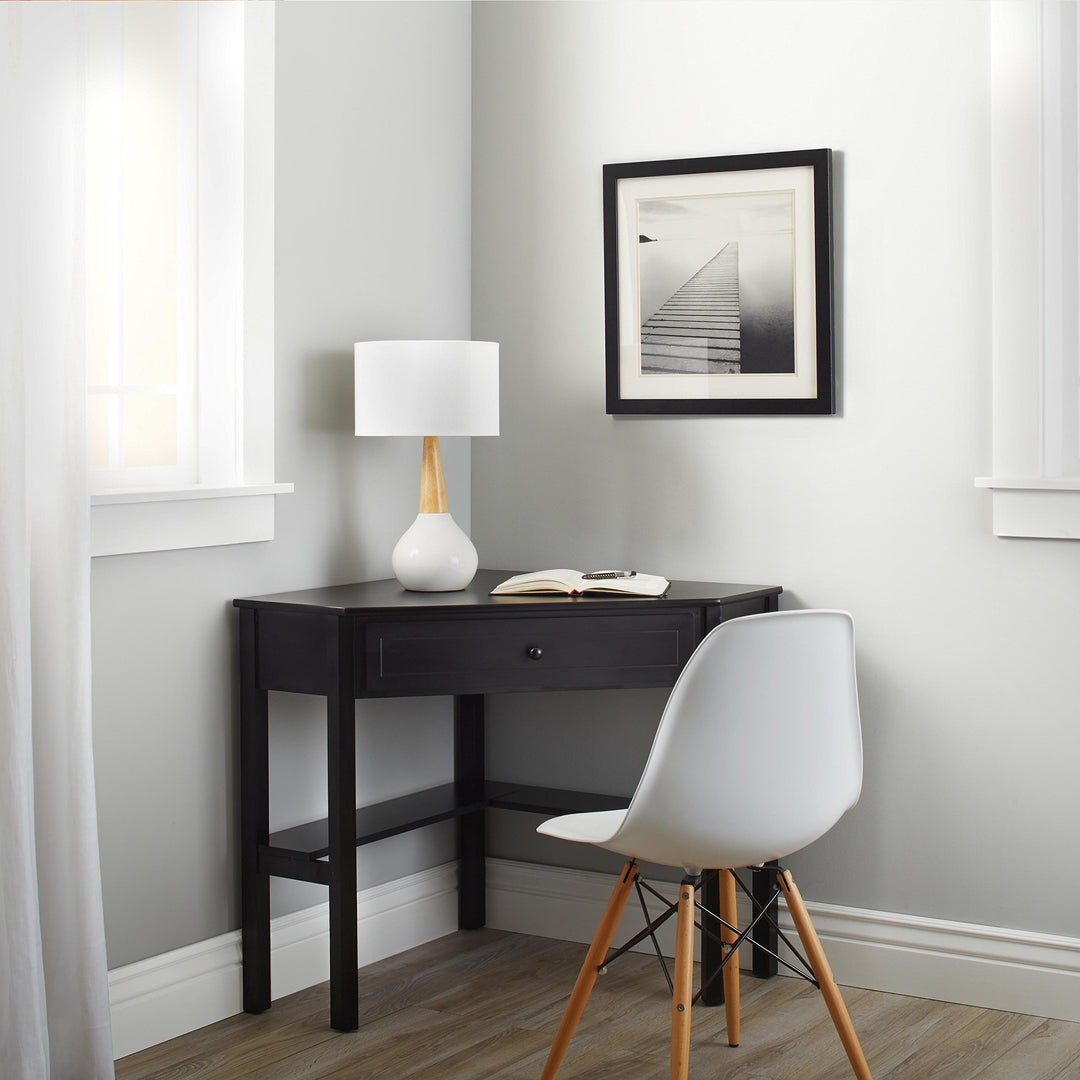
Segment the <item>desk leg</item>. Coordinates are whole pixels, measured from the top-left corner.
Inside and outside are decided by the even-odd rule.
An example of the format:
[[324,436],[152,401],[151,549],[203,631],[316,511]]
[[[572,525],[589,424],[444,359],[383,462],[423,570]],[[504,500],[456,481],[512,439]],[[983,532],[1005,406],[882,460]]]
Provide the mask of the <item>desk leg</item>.
[[[752,874],[752,892],[757,903],[764,905],[768,903],[775,890],[778,863],[774,860],[764,863],[761,869],[754,870]],[[760,978],[768,978],[778,975],[778,962],[771,956],[758,948],[753,948],[752,967],[754,976]],[[777,930],[764,919],[753,932],[752,941],[776,952],[779,944]],[[766,598],[765,611],[774,612],[779,609],[779,599],[776,594]],[[774,897],[771,906],[771,914],[774,919],[778,916],[778,903]]]
[[240,709],[240,822],[243,1009],[250,1013],[261,1013],[271,1005],[270,968],[270,876],[259,868],[259,847],[269,843],[268,697],[267,692],[256,687],[256,612],[250,609],[241,609],[239,619]]
[[[772,897],[771,914],[775,920],[778,908],[775,892],[775,879],[778,869],[778,864],[775,860],[764,863],[761,868],[754,869],[752,873],[752,891],[756,902],[765,907]],[[753,975],[759,978],[768,978],[776,975],[778,970],[777,962],[772,956],[758,948],[753,948]],[[752,935],[753,943],[761,945],[775,953],[778,948],[778,936],[774,927],[767,920],[762,920],[755,929]]]
[[[485,881],[485,810],[480,810],[458,817],[458,853],[460,868],[458,920],[460,929],[475,929],[483,926],[486,920]],[[485,781],[485,735],[483,695],[460,695],[455,697],[454,714],[455,748],[455,782],[460,786],[483,788]]]
[[[701,939],[701,983],[703,987],[719,968],[722,960],[721,942],[702,932]],[[708,870],[704,873],[701,885],[701,904],[708,912],[720,912],[719,876],[717,871]],[[722,979],[718,977],[701,995],[699,1003],[704,1006],[718,1006],[724,1004],[724,991]],[[719,936],[721,926],[716,920],[702,915],[702,925],[714,934]]]
[[358,1026],[358,976],[356,867],[355,696],[353,677],[353,628],[350,620],[342,619],[338,621],[337,688],[327,698],[328,826],[329,867],[330,1025],[336,1031],[355,1031]]

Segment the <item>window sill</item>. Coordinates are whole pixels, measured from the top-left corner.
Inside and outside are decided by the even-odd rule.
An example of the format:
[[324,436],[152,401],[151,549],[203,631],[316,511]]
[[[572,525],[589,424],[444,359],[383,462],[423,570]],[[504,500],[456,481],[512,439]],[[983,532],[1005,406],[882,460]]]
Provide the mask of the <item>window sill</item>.
[[293,484],[272,483],[227,487],[191,487],[152,491],[129,491],[91,495],[91,555],[95,557],[144,552],[237,544],[271,540],[274,536],[274,496],[294,491]]
[[1080,478],[1066,478],[982,477],[975,480],[976,487],[991,489],[993,501],[993,531],[996,536],[1059,539],[1080,539]]

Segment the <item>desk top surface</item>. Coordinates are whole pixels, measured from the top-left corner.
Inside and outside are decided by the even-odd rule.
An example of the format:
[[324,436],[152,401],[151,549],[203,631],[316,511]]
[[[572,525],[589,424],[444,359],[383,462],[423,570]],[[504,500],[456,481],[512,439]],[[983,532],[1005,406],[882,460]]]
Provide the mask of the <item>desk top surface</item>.
[[582,606],[615,609],[629,605],[653,606],[684,605],[689,603],[720,604],[780,594],[783,587],[776,586],[684,581],[672,581],[668,591],[662,598],[600,593],[572,596],[557,594],[535,594],[492,597],[489,592],[496,585],[519,572],[481,569],[467,588],[461,591],[428,593],[407,591],[394,578],[234,599],[235,606],[242,607],[371,614],[381,612],[404,614],[418,608],[444,612],[502,608],[543,610],[553,606],[565,608]]

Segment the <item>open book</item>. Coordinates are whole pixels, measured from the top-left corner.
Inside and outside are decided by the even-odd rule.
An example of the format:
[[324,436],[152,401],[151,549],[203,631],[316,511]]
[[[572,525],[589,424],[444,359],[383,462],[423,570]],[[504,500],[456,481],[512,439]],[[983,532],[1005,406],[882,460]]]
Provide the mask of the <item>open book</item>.
[[587,592],[601,592],[660,597],[669,589],[669,581],[661,576],[632,572],[598,572],[593,575],[588,575],[569,569],[552,569],[513,576],[491,590],[491,595],[527,594],[532,593],[555,593],[575,595]]

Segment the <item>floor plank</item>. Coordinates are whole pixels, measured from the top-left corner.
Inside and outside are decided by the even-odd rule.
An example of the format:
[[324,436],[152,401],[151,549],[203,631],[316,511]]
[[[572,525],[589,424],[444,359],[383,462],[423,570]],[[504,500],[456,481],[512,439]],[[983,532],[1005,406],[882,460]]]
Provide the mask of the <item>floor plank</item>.
[[[116,1080],[412,1080],[421,1076],[441,1080],[537,1080],[584,954],[584,945],[484,930],[454,934],[360,970],[360,1030],[346,1034],[329,1031],[327,983],[278,1000],[265,1014],[236,1016],[117,1061]],[[845,987],[843,993],[875,1080],[1076,1080],[1080,1075],[1080,1025]],[[692,1080],[846,1080],[852,1074],[820,994],[811,985],[792,978],[757,980],[744,973],[742,988],[742,1046],[728,1047],[723,1008],[694,1008],[690,1076]],[[617,961],[598,982],[559,1073],[559,1080],[657,1080],[668,1075],[670,997],[655,957],[632,953]]]
[[1080,1077],[1080,1025],[1056,1020],[1043,1020],[986,1067],[978,1071],[976,1080],[1055,1080],[1060,1077]]

